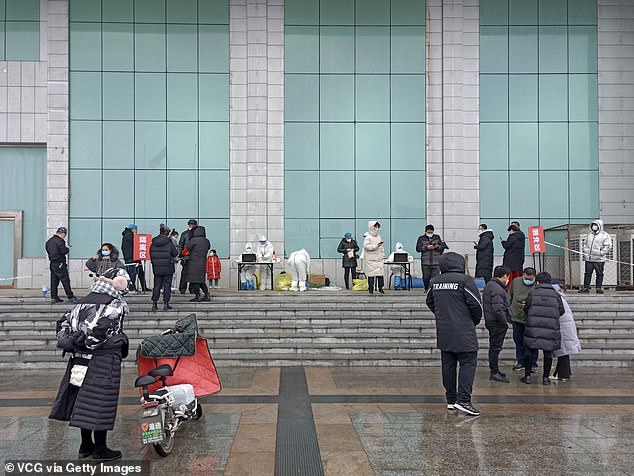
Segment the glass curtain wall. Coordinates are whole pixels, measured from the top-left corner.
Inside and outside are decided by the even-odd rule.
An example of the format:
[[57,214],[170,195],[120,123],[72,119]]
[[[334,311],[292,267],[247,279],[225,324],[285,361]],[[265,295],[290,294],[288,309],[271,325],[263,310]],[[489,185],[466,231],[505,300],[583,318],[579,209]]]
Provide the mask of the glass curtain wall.
[[91,256],[103,240],[120,245],[122,228],[133,222],[139,225],[139,232],[157,234],[160,222],[184,231],[188,218],[197,218],[207,229],[207,236],[222,258],[229,254],[229,0],[70,0],[70,231],[73,257]]
[[0,60],[40,61],[40,0],[0,0]]
[[285,248],[288,252],[305,247],[313,257],[330,258],[341,256],[335,250],[344,233],[351,232],[360,242],[370,219],[378,219],[382,224],[381,234],[387,250],[397,241],[403,242],[407,251],[414,252],[416,240],[424,228],[425,208],[425,1],[418,0],[287,0],[285,6]]

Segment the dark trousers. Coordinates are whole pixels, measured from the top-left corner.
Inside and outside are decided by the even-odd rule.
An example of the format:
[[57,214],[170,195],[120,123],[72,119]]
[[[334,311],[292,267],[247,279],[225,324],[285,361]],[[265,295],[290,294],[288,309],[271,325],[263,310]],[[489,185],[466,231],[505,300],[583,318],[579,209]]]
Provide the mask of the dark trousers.
[[[517,362],[523,365],[526,365],[526,354],[525,350],[524,341],[525,324],[513,321],[512,323],[513,329],[513,339],[515,343],[516,349],[516,358]],[[535,366],[537,363],[538,354],[534,354],[530,362],[531,366]]]
[[191,283],[190,287],[192,292],[193,293],[194,293],[196,297],[200,297],[200,293],[201,289],[203,293],[207,297],[209,295],[209,291],[206,283],[202,282],[204,283]]
[[591,281],[593,272],[594,270],[596,273],[596,288],[598,289],[602,288],[604,273],[604,262],[595,262],[585,261],[584,287],[589,289]]
[[179,291],[181,294],[185,294],[187,290],[188,285],[187,278],[187,266],[186,261],[182,261],[182,269],[179,284]]
[[58,299],[58,287],[61,281],[67,297],[71,299],[74,295],[71,287],[67,264],[65,263],[60,263],[50,262],[51,282],[50,289],[51,295],[51,299],[54,300]]
[[368,289],[371,295],[373,293],[375,284],[375,278],[378,285],[379,292],[380,291],[382,291],[384,286],[384,276],[372,276],[368,277]]
[[126,269],[130,278],[130,285],[129,289],[133,291],[136,291],[136,283],[138,272],[138,267],[135,265],[126,265]]
[[428,265],[422,264],[422,272],[425,292],[429,289],[429,284],[431,279],[440,274],[440,265]]
[[[543,371],[543,377],[545,378],[549,377],[550,371],[552,367],[552,360],[553,358],[552,351],[543,351],[544,358]],[[526,360],[532,360],[534,355],[535,362],[537,360],[539,349],[534,349],[526,348]],[[531,372],[531,366],[526,365],[524,369],[525,373],[525,376],[530,376]]]
[[563,379],[570,379],[571,375],[570,355],[565,355],[557,358],[557,362],[556,367],[553,375]]
[[[81,434],[81,446],[86,449],[92,447],[94,443],[95,452],[101,453],[107,449],[107,431],[103,430],[99,431],[93,431],[81,428],[80,430]],[[94,442],[93,444],[92,437],[93,432],[94,434]]]
[[508,328],[508,326],[496,325],[486,325],[487,329],[489,332],[489,350],[488,355],[491,374],[498,373],[499,371],[498,359],[501,352]]
[[152,293],[152,301],[158,301],[160,296],[161,288],[163,291],[163,301],[167,303],[170,301],[171,295],[171,287],[172,275],[154,275],[154,285]]
[[350,284],[349,282],[350,278],[351,273],[352,275],[352,280],[357,279],[356,268],[352,267],[344,267],[344,278],[346,289],[350,289]]
[[[464,352],[458,353],[441,351],[442,373],[443,384],[446,391],[446,399],[448,404],[458,403],[470,403],[473,383],[476,371],[477,361],[477,352]],[[457,368],[458,363],[461,365],[458,373]]]

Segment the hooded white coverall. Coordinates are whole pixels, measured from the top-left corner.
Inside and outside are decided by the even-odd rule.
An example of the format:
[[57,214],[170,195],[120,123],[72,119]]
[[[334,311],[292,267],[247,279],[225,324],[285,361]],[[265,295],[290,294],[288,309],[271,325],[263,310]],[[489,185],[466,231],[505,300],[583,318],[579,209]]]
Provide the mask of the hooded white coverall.
[[287,261],[288,270],[292,277],[291,287],[291,291],[297,291],[299,286],[299,291],[306,291],[306,281],[310,268],[310,257],[308,253],[304,248],[300,250],[291,253]]

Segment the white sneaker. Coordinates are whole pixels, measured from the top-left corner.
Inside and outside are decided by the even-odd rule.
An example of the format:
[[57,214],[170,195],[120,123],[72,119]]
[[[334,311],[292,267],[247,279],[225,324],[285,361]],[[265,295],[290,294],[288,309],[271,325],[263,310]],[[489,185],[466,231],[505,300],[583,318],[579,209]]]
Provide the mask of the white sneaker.
[[455,405],[456,404],[447,404],[447,410],[452,410],[450,411],[456,410]]

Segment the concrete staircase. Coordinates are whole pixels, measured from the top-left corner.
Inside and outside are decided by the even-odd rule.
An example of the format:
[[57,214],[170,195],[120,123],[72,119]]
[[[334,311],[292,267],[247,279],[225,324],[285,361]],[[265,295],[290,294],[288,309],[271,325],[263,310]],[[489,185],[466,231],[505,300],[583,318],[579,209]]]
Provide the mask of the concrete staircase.
[[[131,312],[125,324],[126,332],[130,338],[132,354],[143,337],[157,334],[173,325],[176,320],[193,312],[197,314],[201,335],[207,338],[214,358],[220,366],[247,365],[394,365],[439,365],[439,354],[435,347],[435,326],[433,316],[424,304],[425,296],[420,291],[392,293],[372,297],[364,293],[325,292],[313,291],[304,294],[278,293],[241,293],[221,291],[212,295],[212,302],[195,304],[179,296],[173,300],[174,311],[151,313],[149,296],[131,296],[127,298]],[[66,304],[53,306],[42,297],[17,296],[0,295],[0,368],[52,368],[65,366],[65,360],[56,348],[55,321],[69,308]],[[570,295],[568,299],[574,313],[584,353],[573,357],[575,365],[600,366],[629,366],[634,364],[634,294],[614,294],[601,296]],[[481,362],[487,364],[488,335],[483,323],[478,326]],[[515,359],[512,333],[510,329],[501,359],[509,364]],[[125,365],[134,366],[133,357],[129,357]]]

